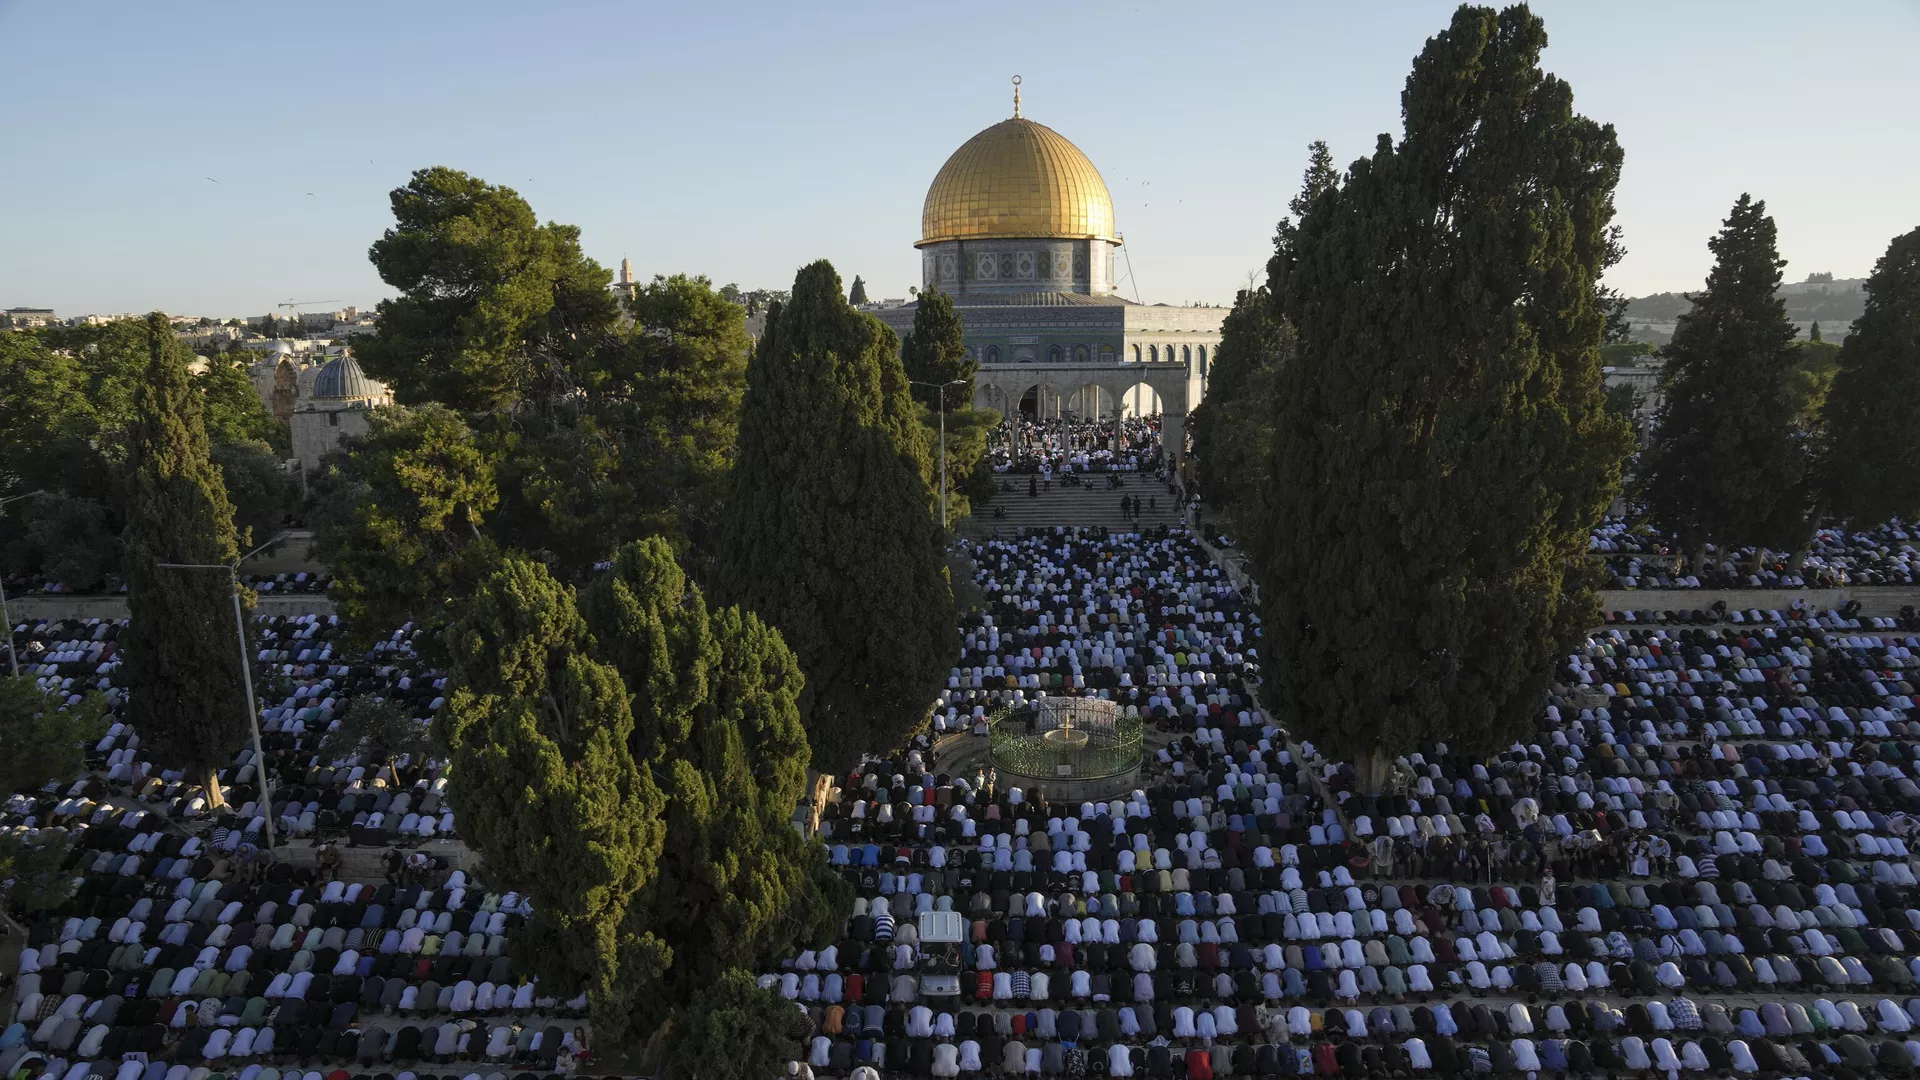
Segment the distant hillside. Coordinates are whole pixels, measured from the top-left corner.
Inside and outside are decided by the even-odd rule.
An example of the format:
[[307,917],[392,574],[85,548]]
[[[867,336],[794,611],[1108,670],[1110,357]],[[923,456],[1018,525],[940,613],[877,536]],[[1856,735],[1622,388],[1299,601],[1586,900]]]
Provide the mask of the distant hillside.
[[[1785,300],[1788,317],[1795,322],[1804,338],[1814,322],[1820,323],[1823,339],[1836,342],[1845,337],[1851,324],[1864,311],[1863,279],[1839,279],[1826,281],[1805,281],[1783,285],[1778,293]],[[1632,330],[1631,339],[1662,346],[1670,340],[1676,319],[1691,306],[1684,293],[1664,292],[1630,299],[1627,311]]]

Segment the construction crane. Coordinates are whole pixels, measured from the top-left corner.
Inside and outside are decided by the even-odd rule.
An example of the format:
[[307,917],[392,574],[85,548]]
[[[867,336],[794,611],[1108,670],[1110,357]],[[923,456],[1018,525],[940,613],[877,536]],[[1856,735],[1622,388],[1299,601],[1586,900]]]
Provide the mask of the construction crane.
[[[298,308],[310,306],[322,306],[340,303],[340,301],[297,301],[290,298],[288,302],[277,303],[276,307],[287,311],[286,320],[290,322],[297,320]],[[303,327],[303,336],[305,332]]]

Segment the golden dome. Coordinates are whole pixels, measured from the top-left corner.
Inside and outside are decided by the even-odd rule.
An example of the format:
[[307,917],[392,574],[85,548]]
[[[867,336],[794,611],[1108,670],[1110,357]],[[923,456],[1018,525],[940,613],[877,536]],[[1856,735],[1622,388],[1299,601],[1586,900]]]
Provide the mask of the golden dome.
[[1048,127],[1017,117],[986,128],[960,147],[940,169],[928,191],[923,210],[923,237],[918,246],[941,241],[992,238],[1115,239],[1113,205],[1107,186],[1090,160],[1072,143]]

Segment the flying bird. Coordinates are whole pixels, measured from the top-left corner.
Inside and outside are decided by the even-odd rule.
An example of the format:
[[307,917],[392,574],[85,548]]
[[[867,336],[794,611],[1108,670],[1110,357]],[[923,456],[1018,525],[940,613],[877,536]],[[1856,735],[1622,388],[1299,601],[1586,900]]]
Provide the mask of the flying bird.
[[307,192],[308,197],[312,198],[315,197],[313,192]]
[[206,179],[217,184],[220,183],[219,181],[209,176],[210,177],[203,177]]

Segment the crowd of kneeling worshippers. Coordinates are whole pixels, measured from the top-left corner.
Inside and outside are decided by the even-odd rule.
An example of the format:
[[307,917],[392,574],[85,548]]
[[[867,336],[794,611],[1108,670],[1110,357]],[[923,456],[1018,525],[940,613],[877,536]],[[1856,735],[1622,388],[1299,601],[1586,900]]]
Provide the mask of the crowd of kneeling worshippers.
[[[220,1075],[248,1080],[316,1080],[330,1070],[391,1064],[453,1075],[569,1072],[591,1063],[582,999],[555,1001],[514,967],[507,938],[532,910],[525,896],[489,891],[450,864],[439,843],[457,834],[439,761],[321,761],[315,741],[355,694],[373,694],[404,703],[423,720],[442,704],[443,679],[416,668],[407,629],[353,659],[337,654],[339,628],[331,616],[261,617],[257,670],[280,856],[268,857],[252,751],[242,751],[221,775],[229,813],[217,812],[199,783],[152,769],[133,727],[116,721],[89,754],[87,776],[7,799],[0,825],[29,843],[68,842],[64,868],[78,876],[71,897],[51,908],[27,907],[17,888],[7,894],[19,959],[8,967],[0,1075],[26,1080],[197,1080]],[[121,623],[91,619],[16,626],[23,675],[71,701],[99,689],[117,711],[124,695],[114,684]],[[371,848],[361,881],[343,879],[341,852]],[[294,856],[317,842],[316,859]]]
[[[1916,626],[1824,615],[1799,623],[1602,628],[1565,660],[1531,736],[1491,758],[1431,745],[1401,759],[1386,793],[1358,793],[1352,768],[1287,737],[1254,702],[1259,620],[1187,534],[1048,530],[973,548],[987,609],[972,618],[940,712],[950,734],[868,762],[840,780],[820,824],[831,858],[860,897],[839,941],[792,957],[761,981],[807,1011],[811,1035],[792,1072],[820,1076],[1127,1076],[1668,1075],[1849,1077],[1910,1074],[1920,1056],[1920,917],[1912,854],[1920,721],[1909,723]],[[1136,711],[1159,733],[1139,787],[1106,801],[1050,800],[1041,784],[1023,791],[963,749],[976,719],[1043,694],[1103,694]],[[924,941],[950,912],[961,920],[958,945]]]
[[[1562,663],[1534,733],[1492,757],[1431,745],[1399,760],[1386,792],[1361,793],[1351,768],[1290,737],[1258,706],[1259,617],[1190,533],[1048,530],[969,546],[985,607],[970,615],[929,735],[838,778],[818,831],[858,899],[836,942],[789,958],[761,978],[808,1020],[789,1072],[822,1076],[946,1076],[1619,1075],[1908,1076],[1920,1054],[1920,904],[1915,904],[1913,663],[1920,623],[1837,614],[1600,628]],[[312,1080],[415,1069],[414,1078],[592,1070],[583,999],[555,1001],[514,968],[506,943],[530,910],[526,897],[492,891],[435,853],[458,832],[437,761],[321,762],[314,741],[356,693],[395,697],[424,719],[440,706],[445,683],[413,659],[409,631],[348,657],[331,618],[260,619],[264,746],[276,781],[270,813],[283,847],[320,842],[393,854],[342,878],[336,860],[266,859],[253,756],[243,751],[222,776],[235,815],[217,814],[191,780],[152,771],[130,726],[110,729],[75,782],[8,799],[4,826],[21,837],[71,836],[78,890],[52,910],[19,908],[0,1073],[51,1080]],[[1104,801],[1059,800],[1009,783],[978,755],[980,721],[1043,695],[1104,695],[1147,726],[1150,752],[1138,785]],[[113,688],[117,623],[64,621],[20,627],[22,668],[51,694]],[[957,941],[922,940],[923,918],[957,915]]]
[[1707,569],[1675,569],[1675,560],[1683,546],[1649,526],[1610,516],[1591,534],[1590,551],[1606,560],[1609,589],[1786,589],[1861,586],[1910,585],[1920,580],[1920,551],[1913,546],[1920,535],[1898,519],[1867,529],[1823,528],[1815,532],[1803,557],[1796,560],[1794,552],[1767,552],[1757,559],[1755,549],[1706,547]]
[[[1089,420],[1069,418],[1036,419],[1015,413],[989,432],[988,463],[995,473],[1051,475],[1111,471],[1128,472],[1157,469],[1160,458],[1159,416],[1124,417],[1118,420]],[[1116,423],[1121,442],[1115,445]]]

